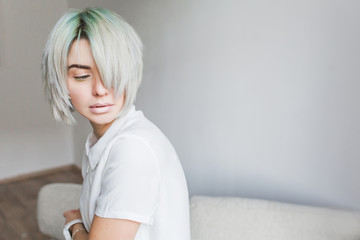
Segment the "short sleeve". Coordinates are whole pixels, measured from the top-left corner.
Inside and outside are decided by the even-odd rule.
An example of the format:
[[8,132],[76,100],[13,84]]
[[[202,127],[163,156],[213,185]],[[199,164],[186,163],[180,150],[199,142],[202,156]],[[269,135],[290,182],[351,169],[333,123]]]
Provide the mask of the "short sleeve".
[[100,217],[109,218],[126,219],[143,223],[152,224],[154,215],[158,206],[160,183],[160,174],[157,159],[148,143],[136,136],[117,137],[109,152],[108,159],[104,171],[101,186],[101,192],[96,204],[95,214]]

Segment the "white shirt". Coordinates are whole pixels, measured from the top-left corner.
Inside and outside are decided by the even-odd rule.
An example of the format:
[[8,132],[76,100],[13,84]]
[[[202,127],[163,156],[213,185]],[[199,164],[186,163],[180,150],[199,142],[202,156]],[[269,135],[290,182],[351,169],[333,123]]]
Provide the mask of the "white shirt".
[[99,140],[91,132],[86,142],[82,168],[82,174],[84,179],[82,193],[80,201],[80,209],[85,227],[89,231],[94,215],[105,218],[127,219],[141,223],[134,240],[190,240],[189,205],[188,191],[185,177],[180,162],[174,149],[168,139],[156,126],[146,119],[141,111],[136,111],[133,105],[129,112],[115,121]]

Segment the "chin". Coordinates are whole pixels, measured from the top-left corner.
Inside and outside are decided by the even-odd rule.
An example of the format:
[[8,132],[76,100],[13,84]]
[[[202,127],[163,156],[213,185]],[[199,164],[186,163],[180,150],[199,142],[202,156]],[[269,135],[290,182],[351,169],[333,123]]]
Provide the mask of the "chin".
[[98,116],[94,117],[91,117],[87,118],[91,123],[101,125],[112,123],[115,119],[115,116]]

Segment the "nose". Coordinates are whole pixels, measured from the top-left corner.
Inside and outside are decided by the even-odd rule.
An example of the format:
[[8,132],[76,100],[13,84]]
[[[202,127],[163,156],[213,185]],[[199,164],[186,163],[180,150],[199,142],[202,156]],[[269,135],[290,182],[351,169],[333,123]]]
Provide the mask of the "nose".
[[93,95],[96,96],[105,96],[109,94],[109,90],[105,87],[100,77],[98,77],[94,79],[93,86]]

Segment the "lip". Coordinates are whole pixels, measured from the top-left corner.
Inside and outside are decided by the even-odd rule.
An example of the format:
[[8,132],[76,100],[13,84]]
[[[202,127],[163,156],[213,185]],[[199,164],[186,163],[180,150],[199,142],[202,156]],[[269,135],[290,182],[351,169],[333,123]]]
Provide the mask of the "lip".
[[105,113],[110,112],[112,108],[115,104],[105,103],[97,103],[95,104],[94,104],[89,107],[90,111],[96,114],[101,114]]

